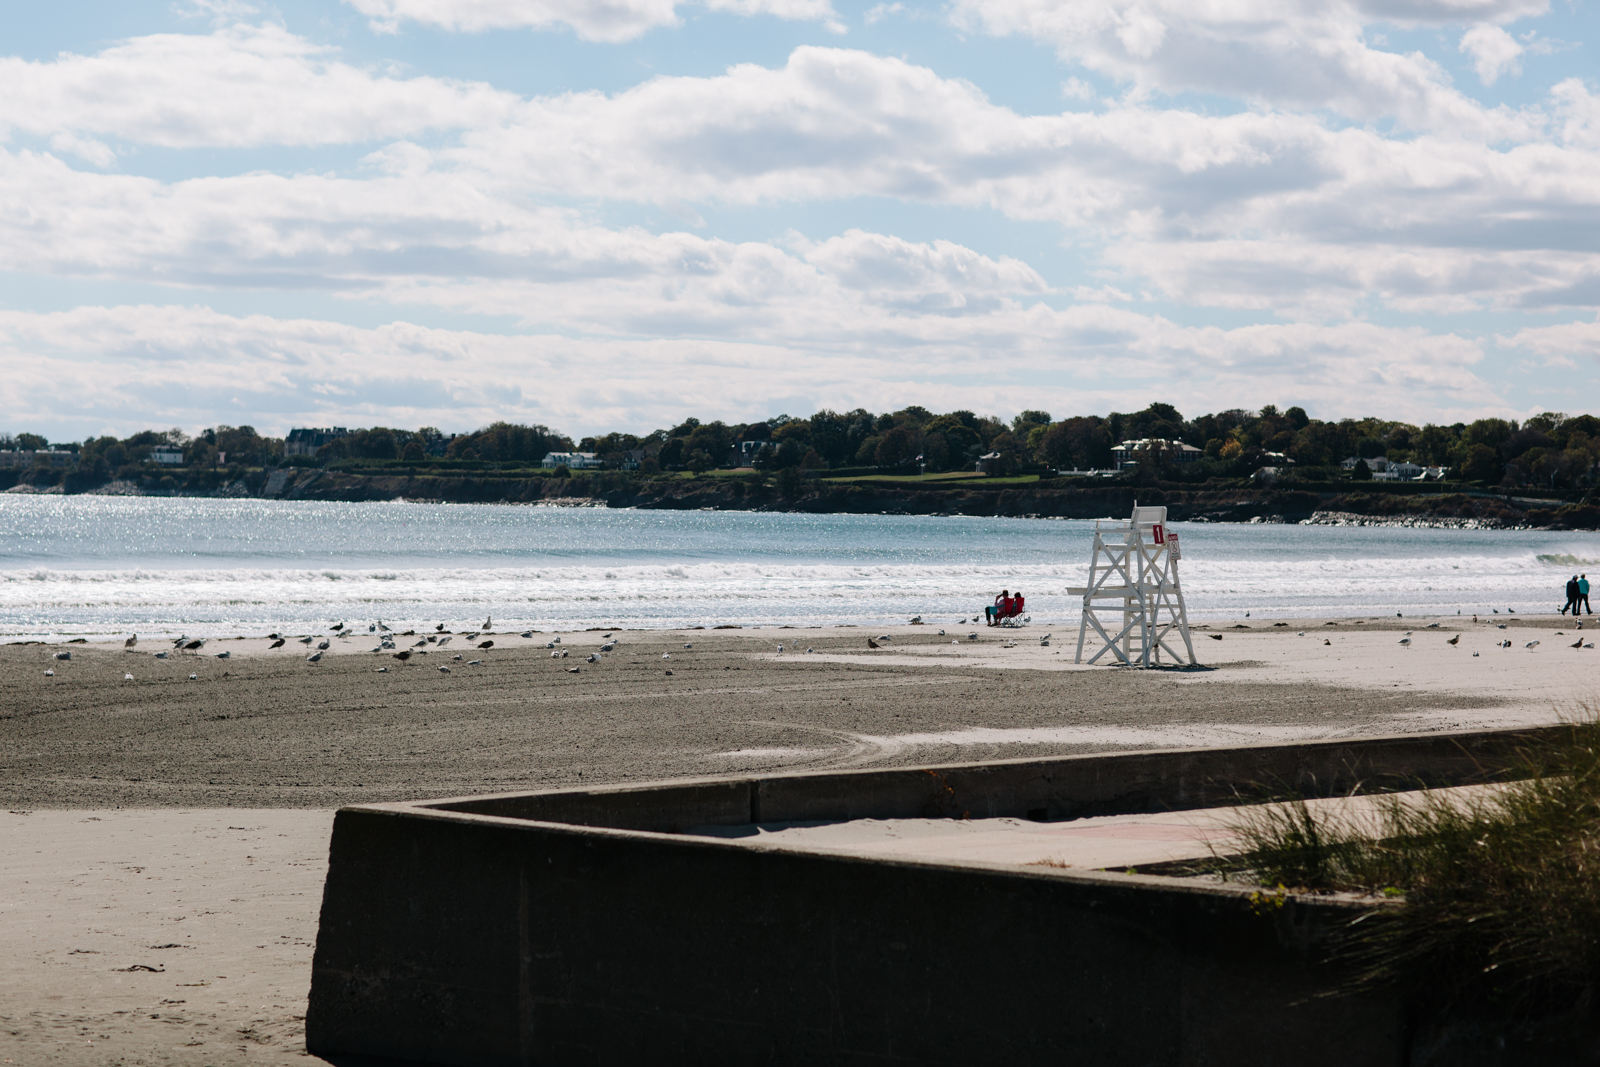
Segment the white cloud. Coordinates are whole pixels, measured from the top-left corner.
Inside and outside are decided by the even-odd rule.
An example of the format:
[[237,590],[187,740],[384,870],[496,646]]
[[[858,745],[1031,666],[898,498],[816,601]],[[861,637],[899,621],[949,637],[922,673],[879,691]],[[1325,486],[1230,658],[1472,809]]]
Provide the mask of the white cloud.
[[865,24],[874,25],[888,18],[893,15],[902,14],[906,11],[905,5],[897,0],[892,3],[879,3],[870,8],[863,17]]
[[1348,0],[1233,0],[1227,3],[1194,3],[1189,0],[954,0],[950,14],[957,24],[997,35],[1024,35],[1056,47],[1062,58],[1131,85],[1138,94],[1197,91],[1218,94],[1265,107],[1331,110],[1366,122],[1390,117],[1413,129],[1454,129],[1485,136],[1518,136],[1513,132],[1493,132],[1508,120],[1475,104],[1451,87],[1443,69],[1420,53],[1400,54],[1372,48],[1365,28],[1376,21],[1416,27],[1464,22],[1501,23],[1543,12],[1546,0],[1484,0],[1353,3]]
[[1575,322],[1549,326],[1525,328],[1510,336],[1497,336],[1496,340],[1501,347],[1519,349],[1553,360],[1576,356],[1600,362],[1600,320],[1586,322]]
[[501,335],[431,329],[400,322],[371,330],[320,321],[222,315],[203,307],[81,307],[61,314],[0,311],[0,355],[9,371],[0,381],[0,407],[18,428],[54,426],[57,437],[171,425],[249,424],[280,433],[291,425],[346,424],[434,425],[463,430],[500,418],[543,422],[573,433],[669,425],[689,414],[730,419],[769,416],[775,395],[818,406],[890,409],[917,402],[932,408],[1009,412],[1042,406],[1059,414],[1143,407],[1154,391],[1182,397],[1187,412],[1290,401],[1330,415],[1371,410],[1373,396],[1383,396],[1385,414],[1421,421],[1517,413],[1473,369],[1484,357],[1476,341],[1358,323],[1334,327],[1292,325],[1199,329],[1099,305],[1055,311],[1036,306],[1011,313],[1003,330],[990,327],[977,336],[947,329],[887,346],[883,334],[817,337],[804,330],[769,344],[696,340]]
[[[474,32],[511,28],[545,29],[568,28],[584,40],[613,43],[630,41],[654,29],[680,25],[679,0],[347,0],[354,8],[371,18],[374,28],[382,32],[396,32],[402,22],[410,21],[454,31]],[[701,0],[708,9],[748,16],[764,15],[793,20],[819,20],[838,32],[843,31],[829,0]]]
[[[1314,318],[1351,314],[1369,299],[1406,311],[1449,313],[1476,307],[1593,307],[1599,252],[1581,239],[1598,204],[1596,98],[1575,78],[1556,85],[1549,112],[1520,115],[1521,141],[1499,148],[1452,133],[1397,139],[1363,128],[1331,129],[1317,117],[1269,111],[1214,116],[1121,102],[1090,112],[1024,116],[991,102],[973,85],[897,59],[840,49],[799,47],[779,69],[741,64],[714,78],[657,78],[619,94],[578,93],[524,100],[483,85],[377,76],[276,27],[236,27],[201,36],[161,35],[47,63],[0,60],[0,83],[11,102],[0,123],[49,138],[54,151],[109,168],[118,156],[100,137],[170,146],[388,141],[356,176],[247,175],[169,184],[83,173],[27,151],[0,157],[0,198],[23,220],[0,255],[16,269],[203,284],[274,284],[407,293],[407,299],[513,305],[528,278],[591,278],[595,262],[719,262],[756,248],[666,236],[643,242],[538,205],[574,197],[656,203],[703,227],[693,204],[801,202],[872,195],[999,210],[1014,218],[1049,221],[1099,242],[1125,291],[1152,285],[1172,300]],[[866,284],[888,306],[971,310],[997,298],[966,286],[892,297]],[[430,148],[404,138],[426,128],[461,130],[458,145]],[[696,267],[683,267],[691,290],[703,286]]]
[[[383,76],[338,61],[335,49],[313,44],[277,26],[234,25],[205,35],[164,34],[135,38],[90,56],[64,54],[47,63],[0,57],[1,134],[10,131],[74,138],[64,150],[83,156],[88,134],[166,147],[348,144],[414,134],[431,129],[486,125],[505,119],[521,101],[486,85],[423,77],[404,79]],[[87,158],[99,167],[111,161],[92,148]]]
[[1523,47],[1501,27],[1487,24],[1478,24],[1467,31],[1460,40],[1459,49],[1462,53],[1470,53],[1473,57],[1475,70],[1481,82],[1486,86],[1491,86],[1504,74],[1520,74],[1520,58],[1524,51]]

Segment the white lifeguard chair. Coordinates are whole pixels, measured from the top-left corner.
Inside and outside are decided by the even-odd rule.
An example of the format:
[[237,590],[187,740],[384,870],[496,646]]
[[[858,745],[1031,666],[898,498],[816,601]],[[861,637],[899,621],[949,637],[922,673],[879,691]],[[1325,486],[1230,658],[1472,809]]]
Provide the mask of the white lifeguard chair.
[[[1124,665],[1146,667],[1160,663],[1163,649],[1174,663],[1196,664],[1177,568],[1181,553],[1178,537],[1166,529],[1166,507],[1140,507],[1135,503],[1130,520],[1096,520],[1093,551],[1087,587],[1069,588],[1067,593],[1084,597],[1075,663],[1083,663],[1085,642],[1091,628],[1105,644],[1087,662],[1093,664],[1109,651]],[[1175,631],[1182,638],[1186,655],[1180,655],[1168,641]]]

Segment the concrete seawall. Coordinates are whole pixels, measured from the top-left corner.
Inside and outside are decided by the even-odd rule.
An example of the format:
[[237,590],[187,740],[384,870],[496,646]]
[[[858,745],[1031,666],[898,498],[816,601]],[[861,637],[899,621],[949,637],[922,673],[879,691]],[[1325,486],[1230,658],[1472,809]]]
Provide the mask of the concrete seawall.
[[364,1054],[460,1065],[679,1062],[847,1063],[1396,1064],[1415,1062],[1405,1006],[1385,997],[1317,998],[1338,975],[1320,961],[1331,932],[1370,905],[1334,898],[1253,899],[1245,889],[1177,879],[975,862],[929,862],[809,853],[681,834],[687,828],[769,821],[917,817],[1054,819],[1217,805],[1264,782],[1327,796],[1364,784],[1476,782],[1505,764],[1524,733],[1495,732],[998,762],[929,768],[767,776],[344,808],[335,821],[307,1022],[308,1048],[321,1055]]

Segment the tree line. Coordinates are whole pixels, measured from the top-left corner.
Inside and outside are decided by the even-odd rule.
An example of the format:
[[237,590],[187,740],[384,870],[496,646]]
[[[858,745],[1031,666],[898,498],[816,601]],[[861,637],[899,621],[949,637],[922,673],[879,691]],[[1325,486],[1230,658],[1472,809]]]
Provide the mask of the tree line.
[[[1113,448],[1129,440],[1183,441],[1203,452],[1195,463],[1172,464],[1170,452],[1146,451],[1144,463],[1162,468],[1140,473],[1187,481],[1247,476],[1264,466],[1288,467],[1307,480],[1345,477],[1339,463],[1352,456],[1451,468],[1451,478],[1497,486],[1571,489],[1592,484],[1600,461],[1600,418],[1546,412],[1522,421],[1488,418],[1466,423],[1420,425],[1369,417],[1328,421],[1310,418],[1301,407],[1230,410],[1187,418],[1171,404],[1153,403],[1139,412],[1055,417],[1043,410],[1025,410],[1009,421],[964,410],[936,413],[917,405],[886,413],[824,409],[804,418],[784,415],[746,424],[692,419],[645,434],[616,432],[574,440],[546,426],[497,422],[471,433],[447,435],[433,426],[414,430],[384,427],[356,429],[323,445],[313,457],[285,457],[284,439],[261,435],[251,426],[217,426],[192,437],[179,430],[148,430],[123,438],[101,436],[54,446],[77,453],[75,480],[93,484],[115,478],[137,478],[158,445],[181,448],[188,467],[270,467],[286,463],[475,461],[537,465],[549,452],[595,452],[606,466],[654,472],[701,471],[747,463],[766,471],[872,470],[898,472],[971,470],[986,455],[991,473],[1034,470],[1104,470],[1113,467]],[[40,434],[0,434],[0,451],[51,447]]]

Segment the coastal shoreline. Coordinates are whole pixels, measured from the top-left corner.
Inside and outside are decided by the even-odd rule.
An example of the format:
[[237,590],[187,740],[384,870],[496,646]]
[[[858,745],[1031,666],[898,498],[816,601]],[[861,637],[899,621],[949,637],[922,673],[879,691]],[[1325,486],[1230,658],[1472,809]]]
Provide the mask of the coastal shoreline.
[[22,483],[4,492],[21,495],[177,496],[197,498],[522,505],[653,510],[687,510],[1086,519],[1127,513],[1134,500],[1168,507],[1171,521],[1336,525],[1386,525],[1418,528],[1600,530],[1600,507],[1581,502],[1461,490],[1418,492],[1351,486],[1298,488],[1291,484],[1209,489],[1180,483],[1063,485],[1053,479],[989,483],[979,478],[931,485],[914,479],[864,480],[807,479],[787,493],[757,477],[707,477],[692,479],[642,479],[608,475],[575,475],[569,478],[504,476],[497,472],[438,474],[415,472],[375,474],[311,469],[275,494],[264,495],[239,480],[207,493],[145,492],[130,482],[114,483],[80,494],[65,494],[60,483],[41,490]]

